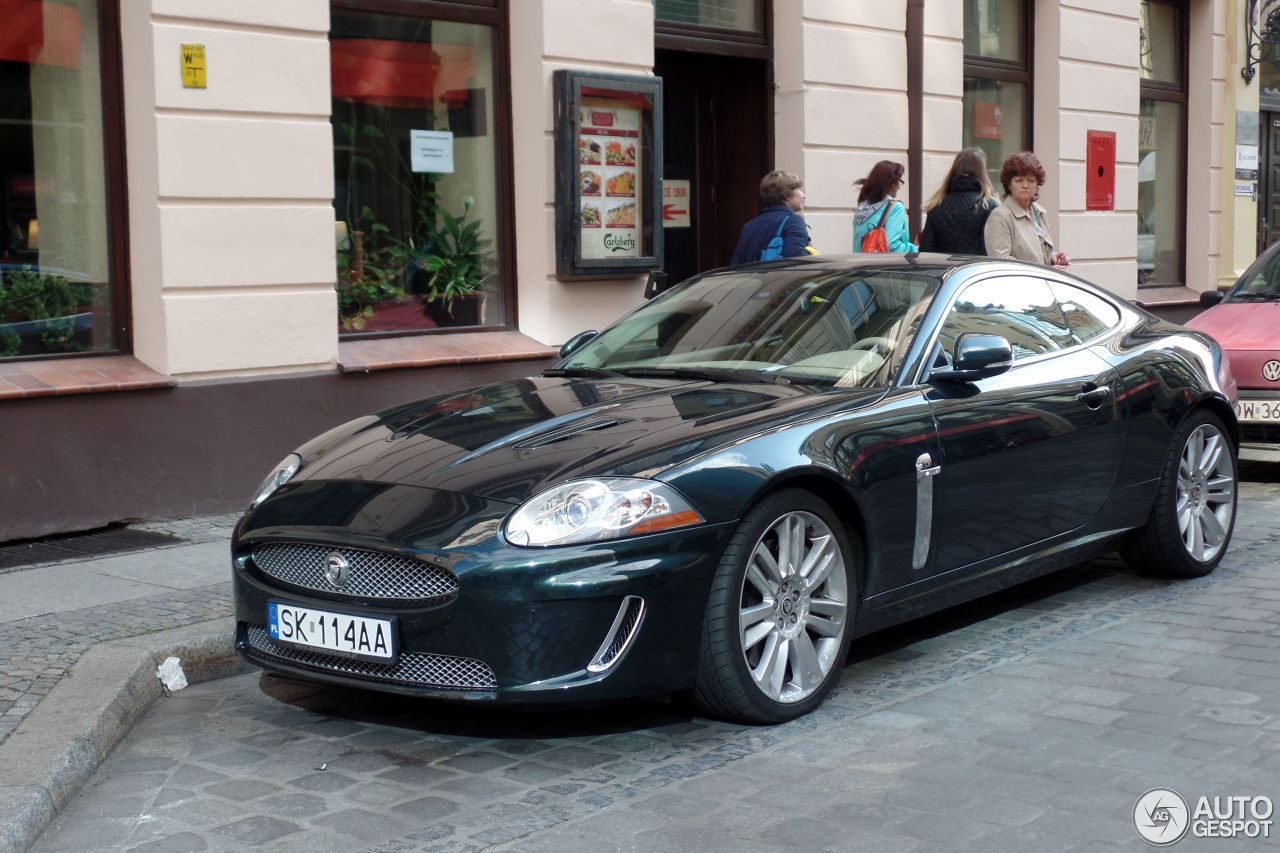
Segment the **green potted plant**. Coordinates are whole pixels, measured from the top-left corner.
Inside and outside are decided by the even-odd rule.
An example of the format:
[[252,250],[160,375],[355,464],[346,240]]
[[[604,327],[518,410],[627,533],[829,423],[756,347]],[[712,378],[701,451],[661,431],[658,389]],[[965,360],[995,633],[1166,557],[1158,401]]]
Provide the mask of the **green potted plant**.
[[[431,203],[420,207],[417,216],[417,237],[393,241],[388,252],[392,264],[405,271],[406,277],[416,269],[423,273],[422,286],[413,288],[422,302],[424,311],[442,325],[473,325],[479,322],[479,304],[485,295],[483,285],[492,263],[485,250],[492,242],[481,234],[481,221],[467,219],[475,199],[470,195],[464,196],[462,213],[456,216],[438,205],[438,193],[428,193]],[[459,306],[459,302],[471,304],[466,317]]]
[[[341,328],[345,330],[358,331],[364,328],[380,303],[401,301],[407,297],[404,291],[396,282],[397,274],[388,249],[369,249],[366,245],[366,233],[363,229],[351,232],[349,245],[338,249],[336,290]],[[373,219],[372,211],[366,207],[362,212],[361,219],[370,219],[369,234],[375,240],[386,235],[390,229]]]

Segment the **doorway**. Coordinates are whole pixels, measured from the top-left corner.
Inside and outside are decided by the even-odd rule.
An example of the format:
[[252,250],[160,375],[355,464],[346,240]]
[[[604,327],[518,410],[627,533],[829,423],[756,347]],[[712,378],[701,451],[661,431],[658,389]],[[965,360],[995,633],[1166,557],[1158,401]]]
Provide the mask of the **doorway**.
[[764,60],[658,49],[655,58],[655,74],[663,79],[664,181],[688,181],[687,207],[672,204],[667,221],[678,224],[686,220],[677,212],[688,209],[687,225],[664,225],[666,269],[672,285],[697,273],[728,264],[743,224],[759,212],[759,182],[772,164],[772,98],[769,63]]
[[1259,164],[1258,201],[1257,253],[1259,254],[1280,237],[1280,112],[1263,111],[1260,115],[1260,151],[1263,161]]

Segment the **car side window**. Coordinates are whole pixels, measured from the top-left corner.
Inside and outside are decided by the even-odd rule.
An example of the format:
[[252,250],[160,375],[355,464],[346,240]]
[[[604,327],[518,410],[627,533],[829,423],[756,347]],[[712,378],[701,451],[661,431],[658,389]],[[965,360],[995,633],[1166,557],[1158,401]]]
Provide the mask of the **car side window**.
[[1116,325],[1120,319],[1120,313],[1117,308],[1101,297],[1077,287],[1059,282],[1052,282],[1051,286],[1059,304],[1060,309],[1070,329],[1071,334],[1075,341],[1082,343],[1101,335]]
[[1047,282],[1041,279],[1023,276],[1003,276],[975,282],[962,290],[943,323],[938,342],[949,359],[953,359],[955,340],[964,333],[998,335],[1010,341],[1016,360],[1062,349],[1075,343],[1069,327]]

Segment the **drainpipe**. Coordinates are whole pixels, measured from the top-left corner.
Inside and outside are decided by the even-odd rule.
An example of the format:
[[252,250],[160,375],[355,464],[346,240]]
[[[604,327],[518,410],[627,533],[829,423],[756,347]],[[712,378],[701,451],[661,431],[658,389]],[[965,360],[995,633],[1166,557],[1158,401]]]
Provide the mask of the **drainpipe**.
[[923,124],[924,0],[908,0],[906,10],[906,43],[908,111],[908,198],[909,232],[913,239],[921,230],[921,207],[923,200]]

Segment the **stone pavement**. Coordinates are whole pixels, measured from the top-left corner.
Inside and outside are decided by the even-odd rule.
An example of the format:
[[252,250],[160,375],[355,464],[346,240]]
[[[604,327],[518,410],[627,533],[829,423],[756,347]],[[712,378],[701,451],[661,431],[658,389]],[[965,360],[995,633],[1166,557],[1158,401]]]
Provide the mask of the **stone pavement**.
[[[253,672],[204,682],[156,700],[30,849],[36,852],[95,850],[449,851],[770,850],[1057,850],[1145,848],[1132,823],[1133,803],[1150,788],[1169,787],[1186,797],[1280,795],[1280,477],[1267,467],[1247,469],[1234,547],[1210,578],[1173,583],[1137,577],[1107,558],[860,641],[839,687],[817,712],[785,726],[744,727],[698,717],[681,704],[630,702],[592,710],[521,712],[447,705],[291,682]],[[108,577],[157,586],[135,597],[3,624],[26,662],[3,672],[0,712],[26,721],[0,747],[0,787],[10,783],[10,749],[47,709],[29,707],[90,643],[228,614],[226,582],[130,577],[117,568]],[[1274,825],[1269,839],[1184,839],[1178,849],[1232,851],[1280,848]],[[195,541],[173,551],[173,563],[200,547]],[[79,666],[50,696],[82,677]],[[206,542],[219,539],[215,520]]]

